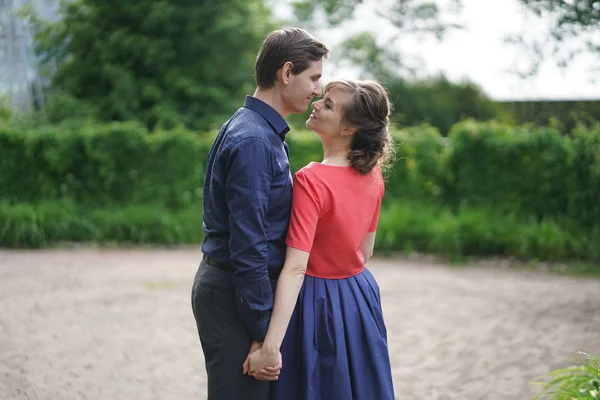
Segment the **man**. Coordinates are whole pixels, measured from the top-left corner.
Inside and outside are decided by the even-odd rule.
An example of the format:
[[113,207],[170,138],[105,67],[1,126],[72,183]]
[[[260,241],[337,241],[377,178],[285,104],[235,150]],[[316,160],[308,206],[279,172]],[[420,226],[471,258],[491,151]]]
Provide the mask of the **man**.
[[244,105],[222,127],[209,153],[203,197],[203,228],[205,235],[202,250],[204,256],[196,274],[192,290],[192,306],[206,363],[209,400],[264,400],[268,399],[269,381],[277,378],[280,367],[262,371],[261,381],[242,374],[242,365],[249,352],[257,349],[260,344],[251,346],[253,342],[263,343],[273,306],[273,293],[277,277],[285,259],[285,242],[291,206],[292,184],[285,134],[290,130],[284,118],[291,113],[305,113],[313,97],[321,94],[320,82],[323,60],[328,54],[327,47],[303,29],[291,28],[271,32],[263,42],[255,66],[257,88],[253,96],[246,96]]

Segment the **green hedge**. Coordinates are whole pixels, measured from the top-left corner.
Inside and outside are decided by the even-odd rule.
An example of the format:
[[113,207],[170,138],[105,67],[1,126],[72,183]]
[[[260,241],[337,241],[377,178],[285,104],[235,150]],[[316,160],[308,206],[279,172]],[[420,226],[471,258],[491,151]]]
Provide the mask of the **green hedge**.
[[501,107],[513,117],[513,122],[520,124],[525,123],[532,123],[539,126],[550,125],[555,126],[563,132],[570,132],[580,124],[593,124],[600,119],[600,100],[524,100],[522,101],[499,101],[495,104]]
[[113,123],[106,125],[90,125],[77,130],[58,127],[42,127],[29,132],[14,131],[6,127],[0,128],[0,186],[2,190],[0,199],[11,202],[36,202],[69,198],[78,203],[97,206],[109,206],[115,204],[144,204],[155,203],[175,208],[196,204],[201,196],[204,161],[212,140],[209,135],[199,136],[186,131],[161,132],[150,134],[141,125],[134,123]]
[[444,159],[447,139],[442,137],[437,129],[424,125],[401,130],[394,132],[394,140],[396,147],[392,165],[386,171],[386,201],[392,201],[400,197],[404,199],[420,199],[441,202],[446,191],[446,169]]
[[[568,137],[551,128],[515,127],[503,124],[466,121],[454,126],[448,137],[443,137],[435,127],[419,126],[395,131],[396,152],[394,165],[387,172],[386,218],[378,244],[380,249],[409,248],[432,252],[488,255],[499,254],[527,257],[600,259],[593,245],[600,242],[600,124],[591,130],[577,129]],[[215,135],[178,130],[151,133],[137,123],[116,123],[105,125],[81,123],[19,130],[9,126],[0,126],[0,201],[2,205],[0,245],[14,247],[27,243],[36,246],[55,241],[94,240],[173,243],[199,240],[202,188],[206,156]],[[288,137],[293,171],[323,156],[319,140],[310,132],[294,131]]]
[[[26,131],[7,126],[0,126],[0,200],[11,203],[33,203],[69,199],[77,203],[93,207],[109,207],[115,205],[140,204],[155,204],[171,208],[180,208],[198,204],[202,196],[202,188],[207,155],[216,133],[200,134],[185,130],[162,131],[150,133],[138,123],[128,122],[102,125],[76,125],[44,126]],[[322,158],[321,144],[312,134],[300,131],[289,136],[288,142],[293,156],[291,160],[292,169],[296,171],[311,161]]]
[[558,132],[547,128],[533,130],[493,124],[483,125],[470,123],[458,125],[451,133],[452,145],[447,162],[452,181],[454,201],[473,206],[490,205],[504,211],[520,210],[524,213],[537,216],[541,219],[545,216],[557,216],[566,214],[569,194],[568,185],[570,180],[573,151],[571,142]]
[[491,208],[494,212],[516,214],[541,221],[555,219],[587,229],[592,229],[600,225],[600,127],[600,123],[592,129],[576,129],[571,136],[562,135],[556,130],[546,127],[536,128],[524,126],[517,127],[493,122],[485,123],[467,121],[454,126],[448,138],[442,137],[436,129],[428,127],[417,127],[400,131],[395,134],[398,148],[394,170],[388,177],[388,202],[401,198],[416,199],[446,206],[455,213],[464,208]]
[[[600,218],[600,124],[592,130],[575,130],[573,136],[565,136],[550,128],[514,127],[502,124],[467,121],[454,126],[447,139],[435,129],[424,125],[394,132],[397,149],[395,162],[387,175],[387,202],[400,198],[416,199],[446,205],[455,211],[463,207],[490,207],[499,212],[515,212],[542,220],[549,218],[565,218],[590,229]],[[106,125],[94,125],[67,127],[46,126],[25,132],[0,126],[0,200],[12,203],[22,202],[31,203],[69,199],[76,203],[98,208],[115,205],[154,204],[176,209],[198,204],[201,199],[205,160],[215,134],[201,134],[180,130],[151,133],[137,123],[114,123]],[[320,160],[322,153],[320,143],[313,134],[300,131],[289,134],[292,170],[297,170],[312,160]]]
[[[547,218],[565,218],[590,229],[600,218],[600,124],[591,130],[576,129],[572,136],[565,136],[550,128],[513,127],[504,124],[467,121],[454,126],[448,138],[444,138],[434,127],[422,126],[395,131],[394,135],[397,146],[396,161],[387,175],[387,202],[400,198],[417,199],[446,205],[455,211],[463,207],[490,207],[501,212],[516,212],[543,220]],[[76,125],[69,127],[45,126],[25,132],[5,126],[0,128],[0,201],[32,203],[66,199],[93,207],[134,204],[156,204],[174,209],[200,204],[205,163],[214,134],[198,134],[183,130],[150,133],[141,125],[134,123],[113,123],[106,125]],[[312,133],[300,131],[289,134],[292,170],[297,170],[311,161],[320,159],[322,153],[320,143]]]
[[550,218],[563,219],[589,229],[600,225],[600,133],[600,124],[590,131],[576,130],[573,137],[562,135],[554,129],[515,127],[493,123],[480,124],[467,122],[455,126],[450,135],[450,146],[447,153],[446,162],[448,173],[448,181],[445,202],[454,206],[490,207],[501,212],[516,212],[522,215],[534,217],[541,221]]

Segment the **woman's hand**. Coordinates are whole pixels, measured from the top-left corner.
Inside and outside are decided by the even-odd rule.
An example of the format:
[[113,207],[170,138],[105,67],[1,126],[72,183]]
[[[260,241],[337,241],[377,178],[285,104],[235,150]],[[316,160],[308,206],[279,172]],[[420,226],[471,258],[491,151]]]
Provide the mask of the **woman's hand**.
[[259,380],[277,380],[282,366],[282,358],[278,349],[270,346],[262,346],[255,342],[252,346],[249,354],[243,365],[243,373],[250,375]]

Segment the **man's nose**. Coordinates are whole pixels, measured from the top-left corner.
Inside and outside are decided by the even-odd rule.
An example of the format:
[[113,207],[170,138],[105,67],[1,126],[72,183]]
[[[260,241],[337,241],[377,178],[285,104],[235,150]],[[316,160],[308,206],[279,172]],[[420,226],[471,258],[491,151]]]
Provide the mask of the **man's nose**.
[[315,97],[319,97],[321,94],[321,88],[320,84],[317,84],[314,89],[313,94]]

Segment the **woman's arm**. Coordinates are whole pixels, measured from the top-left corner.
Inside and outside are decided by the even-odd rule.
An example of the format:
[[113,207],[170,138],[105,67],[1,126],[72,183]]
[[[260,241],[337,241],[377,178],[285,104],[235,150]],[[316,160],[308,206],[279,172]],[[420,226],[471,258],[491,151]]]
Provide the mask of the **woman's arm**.
[[296,305],[300,290],[302,286],[309,258],[309,253],[288,246],[287,250],[285,263],[279,277],[275,297],[275,302],[271,319],[264,343],[263,347],[270,347],[278,352],[285,335],[292,314]]
[[286,240],[287,247],[285,263],[279,277],[274,298],[274,305],[266,336],[261,348],[248,356],[243,366],[243,372],[260,370],[266,367],[279,365],[281,357],[279,350],[295,307],[303,282],[318,223],[322,215],[322,210],[328,209],[326,197],[320,192],[318,180],[313,179],[309,171],[302,169],[295,174],[294,180],[292,206],[289,225]]
[[365,264],[372,257],[374,248],[376,232],[368,232],[363,240],[361,244],[360,249],[363,255]]
[[264,343],[260,349],[250,355],[244,364],[244,374],[248,371],[253,372],[260,369],[277,364],[279,361],[279,351],[297,301],[302,286],[310,253],[287,246],[286,260],[279,277],[275,294],[275,302],[271,318]]
[[[278,281],[275,297],[275,302],[268,330],[261,348],[250,355],[244,364],[244,373],[251,372],[278,364],[280,355],[280,348],[289,324],[290,319],[296,305],[299,293],[303,283],[309,257],[309,253],[288,246],[286,256],[286,260]],[[373,253],[376,232],[368,232],[364,238],[360,248],[366,264]]]

